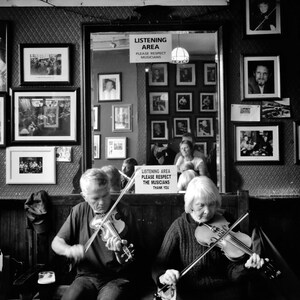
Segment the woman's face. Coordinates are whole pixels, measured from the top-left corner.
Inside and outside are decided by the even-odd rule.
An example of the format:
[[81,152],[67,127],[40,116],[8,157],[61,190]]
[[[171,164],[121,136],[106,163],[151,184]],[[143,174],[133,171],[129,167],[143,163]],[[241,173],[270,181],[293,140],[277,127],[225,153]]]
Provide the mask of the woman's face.
[[185,157],[191,155],[191,148],[186,144],[184,144],[180,146],[180,150],[181,154]]
[[268,3],[265,3],[263,2],[259,4],[259,9],[262,14],[267,13],[267,12],[269,8],[269,7]]
[[192,210],[191,215],[195,221],[199,222],[200,223],[208,222],[211,218],[213,218],[216,212],[217,207],[215,202],[211,203],[206,203],[203,199],[199,198],[197,199],[195,199],[192,204]]

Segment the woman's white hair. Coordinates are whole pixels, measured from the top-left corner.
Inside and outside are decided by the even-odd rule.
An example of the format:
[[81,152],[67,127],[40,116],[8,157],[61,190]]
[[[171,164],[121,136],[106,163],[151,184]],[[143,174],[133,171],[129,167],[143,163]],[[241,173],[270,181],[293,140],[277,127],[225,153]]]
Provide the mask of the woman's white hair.
[[194,178],[193,178],[188,185],[184,198],[185,204],[184,208],[186,213],[191,213],[192,211],[192,207],[194,200],[198,199],[202,199],[203,200],[205,204],[211,204],[215,203],[217,208],[221,207],[221,197],[218,190],[216,186],[212,180],[206,176],[198,176]]

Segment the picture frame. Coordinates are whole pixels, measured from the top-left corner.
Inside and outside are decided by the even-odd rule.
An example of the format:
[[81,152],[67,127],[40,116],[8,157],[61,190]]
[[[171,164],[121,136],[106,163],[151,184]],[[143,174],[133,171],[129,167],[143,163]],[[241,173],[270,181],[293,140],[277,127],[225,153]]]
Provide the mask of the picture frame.
[[182,137],[182,135],[191,131],[190,128],[190,118],[174,118],[173,120],[174,124],[173,129],[174,127],[174,137]]
[[0,94],[0,148],[6,146],[6,95],[4,94]]
[[196,71],[196,65],[193,63],[190,63],[186,64],[177,64],[176,67],[176,85],[179,86],[195,86],[196,84],[196,74],[195,69]]
[[199,108],[200,106],[200,112],[215,112],[217,111],[216,106],[216,93],[207,93],[201,92],[200,95],[200,103]]
[[263,119],[276,119],[291,118],[291,111],[290,98],[284,98],[280,100],[268,101],[262,101],[261,110],[261,114]]
[[97,133],[94,133],[93,136],[93,159],[96,160],[102,159],[101,158],[101,134]]
[[56,153],[54,145],[53,147],[10,147],[6,148],[6,184],[56,184]]
[[121,73],[99,73],[98,76],[98,102],[117,101],[122,101],[121,95],[122,97]]
[[94,131],[100,131],[100,113],[101,109],[100,105],[95,105],[93,106],[92,121],[92,127]]
[[78,144],[78,126],[79,128],[78,107],[79,103],[78,96],[78,88],[58,88],[26,89],[12,89],[12,114],[11,118],[12,122],[11,131],[11,143],[17,145],[31,144],[32,145],[36,144],[40,145],[63,144]]
[[106,148],[106,159],[124,159],[126,158],[127,150],[127,137],[106,137],[106,144],[105,142]]
[[247,124],[243,123],[244,124],[234,124],[234,153],[235,163],[265,164],[278,164],[282,163],[281,158],[281,153],[280,149],[281,147],[280,140],[281,124],[273,123],[251,123]]
[[150,92],[149,95],[149,110],[150,114],[154,115],[169,114],[169,92]]
[[167,140],[168,138],[168,126],[167,121],[163,120],[152,120],[151,123],[151,139],[154,140]]
[[165,64],[152,64],[150,69],[148,73],[148,82],[149,86],[168,86],[168,65],[164,63]]
[[300,164],[300,121],[295,121],[293,122],[294,136],[294,163],[296,164]]
[[72,162],[72,147],[70,146],[59,146],[57,147],[56,148],[56,161],[59,162]]
[[71,44],[20,44],[19,48],[20,52],[20,85],[24,86],[27,85],[70,85],[71,83]]
[[208,118],[202,117],[200,118],[196,118],[196,136],[199,137],[214,137],[214,119],[209,117]]
[[207,156],[207,142],[196,142],[194,148],[200,152],[202,152],[205,156],[206,158]]
[[217,76],[216,63],[204,63],[204,85],[216,85],[217,80]]
[[190,92],[184,93],[186,92],[175,93],[176,99],[176,112],[192,112],[193,108],[193,94]]
[[0,21],[0,93],[3,92],[8,92],[8,29],[9,23],[6,21]]
[[122,105],[112,105],[112,131],[115,132],[131,132],[132,130],[132,104],[124,104]]
[[273,0],[268,3],[257,3],[257,0],[245,0],[245,13],[246,17],[245,28],[245,32],[246,36],[255,36],[255,37],[263,35],[276,35],[281,34],[281,16],[280,9],[281,7],[280,0]]
[[241,70],[242,78],[241,86],[242,96],[241,94],[242,100],[252,100],[271,99],[269,98],[278,99],[281,97],[280,67],[280,58],[279,54],[274,56],[242,56],[242,61],[241,65],[243,69]]

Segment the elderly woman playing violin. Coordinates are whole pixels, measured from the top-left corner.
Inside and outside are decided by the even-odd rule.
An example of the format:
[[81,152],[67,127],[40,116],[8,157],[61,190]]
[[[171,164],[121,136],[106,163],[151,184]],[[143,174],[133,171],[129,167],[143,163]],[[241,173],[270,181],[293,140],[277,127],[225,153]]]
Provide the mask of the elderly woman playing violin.
[[[52,243],[52,249],[58,254],[73,260],[76,264],[77,268],[77,275],[75,279],[63,296],[63,299],[68,299],[72,300],[81,299],[130,299],[132,295],[128,295],[131,285],[130,276],[136,273],[135,262],[129,263],[133,261],[129,247],[129,243],[133,243],[136,251],[137,245],[135,224],[136,224],[130,211],[124,204],[118,203],[115,209],[109,218],[103,223],[101,220],[113,205],[113,202],[110,196],[110,182],[106,173],[102,170],[93,168],[88,170],[81,176],[80,183],[83,197],[85,201],[80,203],[73,207],[67,219],[57,234]],[[92,237],[92,243],[86,246]],[[94,234],[98,228],[100,233]]]
[[[177,299],[185,299],[189,300],[194,299],[221,299],[247,299],[242,288],[248,273],[251,273],[249,269],[260,269],[265,261],[257,254],[253,253],[250,257],[243,255],[233,261],[229,260],[222,252],[220,247],[215,247],[209,252],[184,276],[180,277],[180,272],[190,264],[208,248],[206,238],[207,233],[197,232],[197,228],[201,228],[204,224],[212,222],[218,216],[217,220],[221,219],[230,222],[230,217],[226,212],[222,214],[220,209],[221,203],[221,197],[214,183],[207,176],[199,176],[192,179],[187,188],[185,196],[185,212],[177,219],[172,224],[166,234],[155,262],[153,269],[153,278],[157,284],[159,289],[167,286],[174,287],[176,284]],[[217,240],[212,238],[213,241]]]

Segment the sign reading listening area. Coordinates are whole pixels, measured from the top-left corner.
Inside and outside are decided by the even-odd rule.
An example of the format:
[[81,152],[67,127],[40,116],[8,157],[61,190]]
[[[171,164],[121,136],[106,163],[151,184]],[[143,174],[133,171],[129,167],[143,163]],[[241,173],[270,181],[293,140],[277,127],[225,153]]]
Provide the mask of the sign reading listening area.
[[135,193],[140,194],[150,194],[157,193],[155,194],[166,193],[177,193],[177,169],[175,165],[165,165],[163,166],[138,166],[134,168],[136,168],[135,189]]

